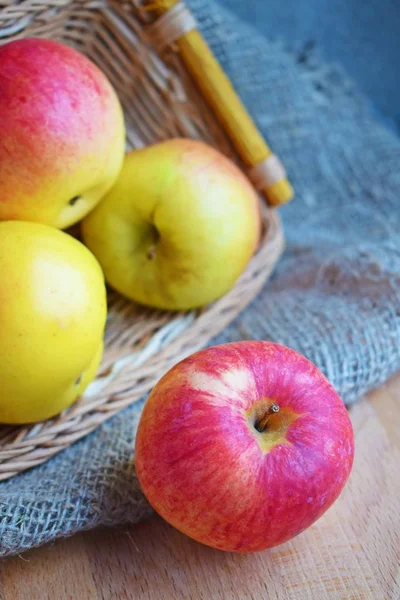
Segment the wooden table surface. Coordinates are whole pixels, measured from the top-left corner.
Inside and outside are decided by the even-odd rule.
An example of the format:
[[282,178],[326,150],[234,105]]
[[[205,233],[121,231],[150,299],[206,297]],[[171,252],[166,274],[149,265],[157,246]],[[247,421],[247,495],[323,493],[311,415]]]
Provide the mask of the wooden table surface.
[[251,555],[236,555],[215,551],[195,543],[155,517],[137,526],[87,532],[28,553],[0,562],[0,600],[170,600],[370,600],[400,600],[400,375],[359,403],[350,410],[356,434],[356,456],[354,468],[348,485],[336,504],[311,528],[292,541],[269,551]]

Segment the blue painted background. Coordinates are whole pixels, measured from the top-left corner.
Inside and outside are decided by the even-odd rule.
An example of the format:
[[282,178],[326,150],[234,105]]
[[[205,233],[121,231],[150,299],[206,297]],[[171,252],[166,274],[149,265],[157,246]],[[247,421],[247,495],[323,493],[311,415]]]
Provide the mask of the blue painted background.
[[269,38],[280,38],[298,46],[310,44],[315,46],[325,60],[339,63],[358,84],[371,100],[376,110],[389,125],[400,133],[400,0],[220,0],[221,3],[252,24]]

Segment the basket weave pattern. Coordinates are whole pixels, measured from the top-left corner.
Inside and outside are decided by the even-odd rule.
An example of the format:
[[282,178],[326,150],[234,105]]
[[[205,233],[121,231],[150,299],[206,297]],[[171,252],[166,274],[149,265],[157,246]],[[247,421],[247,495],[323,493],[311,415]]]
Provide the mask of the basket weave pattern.
[[[173,364],[202,347],[225,327],[256,295],[270,274],[283,249],[283,236],[278,216],[274,211],[263,208],[264,227],[260,247],[235,287],[223,298],[205,309],[184,314],[173,314],[139,307],[110,292],[105,356],[100,374],[77,403],[56,418],[36,425],[24,427],[0,427],[0,480],[9,478],[22,471],[42,463],[90,432],[107,419],[145,395]],[[226,135],[185,70],[173,46],[158,56],[152,48],[147,26],[148,16],[135,1],[75,0],[26,1],[0,0],[0,44],[21,37],[44,37],[66,42],[86,54],[104,71],[117,91],[125,112],[128,148],[139,148],[161,140],[182,136],[202,139],[239,162]]]

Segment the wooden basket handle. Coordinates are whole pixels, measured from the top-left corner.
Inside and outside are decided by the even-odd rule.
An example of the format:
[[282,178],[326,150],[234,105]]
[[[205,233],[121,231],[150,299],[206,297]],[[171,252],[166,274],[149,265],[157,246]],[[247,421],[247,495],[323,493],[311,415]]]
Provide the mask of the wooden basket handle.
[[145,5],[146,10],[154,10],[159,16],[155,23],[149,27],[150,36],[159,49],[175,42],[187,68],[229,136],[243,162],[249,167],[248,175],[255,185],[265,196],[269,205],[278,206],[291,200],[294,194],[293,190],[286,176],[285,170],[278,157],[274,155],[259,131],[222,68],[198,29],[194,17],[180,0],[155,0]]

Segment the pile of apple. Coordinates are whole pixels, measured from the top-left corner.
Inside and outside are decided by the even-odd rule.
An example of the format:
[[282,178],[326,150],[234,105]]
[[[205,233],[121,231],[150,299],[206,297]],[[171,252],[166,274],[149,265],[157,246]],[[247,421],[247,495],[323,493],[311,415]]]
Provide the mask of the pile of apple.
[[[0,342],[0,423],[27,423],[52,417],[76,400],[94,377],[101,361],[107,308],[104,277],[111,286],[133,301],[161,309],[184,310],[205,305],[229,291],[257,248],[261,226],[257,196],[240,170],[220,153],[203,143],[182,139],[169,141],[125,155],[125,131],[123,114],[117,95],[103,73],[86,57],[70,47],[49,40],[25,39],[0,46],[0,278],[0,320],[2,331]],[[59,229],[66,229],[80,221],[84,244]]]
[[[107,307],[105,281],[130,300],[160,309],[185,310],[208,304],[228,292],[245,268],[259,242],[261,224],[257,196],[242,172],[229,160],[202,142],[181,139],[168,141],[125,155],[124,117],[116,93],[102,72],[78,51],[50,40],[26,39],[0,45],[0,422],[10,424],[34,422],[54,416],[72,404],[95,376],[102,358]],[[291,538],[316,520],[336,499],[349,475],[353,458],[353,432],[343,403],[323,375],[306,359],[290,349],[265,342],[245,342],[212,348],[196,354],[174,367],[155,387],[144,409],[137,436],[136,453],[137,472],[145,494],[157,511],[176,527],[200,541],[224,550],[247,551],[265,548]],[[62,231],[80,221],[83,242]]]

